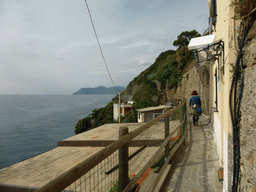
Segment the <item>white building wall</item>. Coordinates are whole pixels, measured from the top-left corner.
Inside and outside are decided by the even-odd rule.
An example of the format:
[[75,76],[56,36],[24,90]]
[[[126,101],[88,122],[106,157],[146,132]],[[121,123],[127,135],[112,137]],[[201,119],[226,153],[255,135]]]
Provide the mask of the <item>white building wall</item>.
[[138,112],[138,121],[139,123],[144,122],[144,113]]
[[119,115],[124,116],[124,105],[125,104],[121,103],[121,108],[120,106],[121,113],[120,111],[121,114]]
[[221,132],[222,134],[221,127],[221,123],[216,113],[214,113],[214,139],[217,147],[217,151],[219,158],[220,163],[222,166],[222,148],[221,150],[222,145],[222,141]]
[[117,121],[118,121],[119,117],[119,109],[118,111],[119,107],[119,104],[114,103],[113,106],[113,111],[114,115],[113,113],[113,119]]
[[227,192],[228,190],[228,138],[226,133],[225,132],[224,130],[223,133],[223,164],[224,172],[223,187],[223,192]]
[[228,136],[224,130],[223,133],[223,167],[224,171],[223,186],[223,192],[225,192],[229,191],[230,186],[228,185],[230,185],[229,180],[230,180],[228,170],[229,172],[228,165],[230,160],[228,154],[229,154],[228,149]]

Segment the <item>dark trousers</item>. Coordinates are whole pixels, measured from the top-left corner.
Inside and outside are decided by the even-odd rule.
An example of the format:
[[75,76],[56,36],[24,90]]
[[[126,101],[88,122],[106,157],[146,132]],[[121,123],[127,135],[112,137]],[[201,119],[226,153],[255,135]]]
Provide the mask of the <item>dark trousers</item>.
[[197,123],[199,119],[199,116],[195,115],[193,115],[193,123],[195,126],[196,121]]

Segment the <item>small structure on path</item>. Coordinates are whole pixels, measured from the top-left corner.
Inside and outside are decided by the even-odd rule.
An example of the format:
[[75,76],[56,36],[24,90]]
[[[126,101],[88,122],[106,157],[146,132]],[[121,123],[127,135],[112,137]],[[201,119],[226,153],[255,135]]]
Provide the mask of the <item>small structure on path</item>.
[[160,106],[149,107],[145,108],[137,109],[138,113],[138,122],[148,122],[153,119],[154,119],[159,116],[162,115],[165,111],[166,110],[172,108],[171,106],[162,105]]

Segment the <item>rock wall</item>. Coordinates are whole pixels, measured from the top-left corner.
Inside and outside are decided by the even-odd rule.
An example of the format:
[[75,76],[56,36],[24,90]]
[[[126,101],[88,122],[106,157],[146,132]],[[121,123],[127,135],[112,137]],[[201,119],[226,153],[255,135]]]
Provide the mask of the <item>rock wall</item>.
[[247,43],[244,49],[244,55],[243,59],[245,64],[247,68],[244,71],[244,88],[242,100],[241,105],[241,111],[240,134],[241,160],[240,183],[240,191],[244,191],[246,192],[252,191],[256,191],[256,159],[255,161],[256,155],[256,22],[255,22],[249,34],[247,39]]
[[183,75],[183,78],[180,85],[176,88],[171,89],[166,91],[167,95],[167,100],[176,99],[186,100],[188,105],[189,100],[191,96],[192,91],[196,90],[198,92],[201,99],[202,105],[202,109],[204,114],[209,115],[210,113],[211,106],[210,105],[210,96],[209,98],[210,92],[210,75],[209,77],[210,72],[210,68],[204,67],[194,66],[190,71]]

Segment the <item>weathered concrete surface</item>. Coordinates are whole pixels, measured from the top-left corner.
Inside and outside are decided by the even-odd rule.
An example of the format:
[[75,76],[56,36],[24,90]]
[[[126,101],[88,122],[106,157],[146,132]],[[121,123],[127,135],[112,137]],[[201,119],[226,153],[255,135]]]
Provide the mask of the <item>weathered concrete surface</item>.
[[199,122],[200,126],[198,127],[192,126],[191,117],[189,117],[189,122],[187,127],[186,140],[179,151],[175,155],[172,160],[172,167],[167,179],[166,185],[162,191],[175,192],[207,192],[217,192],[222,191],[222,184],[218,180],[218,170],[220,167],[216,147],[214,143],[212,129],[208,118],[201,116]]

